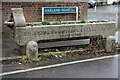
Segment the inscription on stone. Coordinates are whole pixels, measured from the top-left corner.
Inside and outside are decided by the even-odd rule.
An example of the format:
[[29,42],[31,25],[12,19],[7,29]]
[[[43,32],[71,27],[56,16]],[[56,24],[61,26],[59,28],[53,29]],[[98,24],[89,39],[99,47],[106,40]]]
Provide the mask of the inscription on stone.
[[[64,29],[57,31],[53,30],[55,31],[51,31],[45,30],[46,31],[41,31],[38,29],[34,32],[24,31],[23,34],[23,36],[36,36],[37,35],[38,36],[45,35],[43,36],[48,35],[46,36],[54,34],[55,35],[59,35],[61,38],[63,36],[68,37],[73,36],[80,35],[80,31],[75,29],[70,30],[72,29]],[[76,34],[77,33],[79,34]]]
[[95,24],[82,24],[66,25],[48,25],[40,27],[34,27],[36,26],[32,27],[16,27],[15,32],[15,38],[16,42],[20,45],[26,45],[27,42],[32,41],[36,41],[36,42],[40,40],[44,40],[57,39],[67,38],[78,37],[86,36],[101,35],[104,37],[113,36],[115,33],[115,22],[105,22],[107,23]]

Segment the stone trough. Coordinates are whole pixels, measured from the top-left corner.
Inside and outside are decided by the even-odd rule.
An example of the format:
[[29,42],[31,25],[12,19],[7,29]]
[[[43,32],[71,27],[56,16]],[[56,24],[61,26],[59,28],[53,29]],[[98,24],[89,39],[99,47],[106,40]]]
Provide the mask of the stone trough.
[[[5,24],[10,25],[16,26],[14,28],[14,38],[16,43],[20,46],[32,45],[34,47],[35,47],[33,51],[32,50],[31,54],[33,53],[38,54],[38,52],[34,51],[35,50],[37,50],[37,47],[42,48],[50,47],[65,46],[76,45],[80,45],[77,43],[84,44],[89,44],[83,41],[85,40],[81,39],[82,38],[84,37],[88,39],[84,39],[87,40],[94,36],[102,36],[102,39],[108,39],[107,41],[110,43],[112,43],[113,40],[114,42],[114,38],[110,39],[110,42],[109,40],[110,37],[108,36],[114,36],[115,34],[115,32],[116,22],[112,21],[108,21],[96,23],[89,23],[73,24],[69,24],[53,25],[49,25],[31,26],[26,26],[26,24],[24,16],[22,12],[22,9],[17,9],[13,9],[13,17],[14,21],[13,23],[11,22],[6,21]],[[111,52],[110,48],[109,50],[110,47],[106,46],[106,49],[108,49],[108,52]],[[30,41],[34,41],[33,44],[31,43],[33,42],[29,43]],[[28,54],[29,51],[25,51],[28,52],[25,54]],[[16,16],[21,16],[20,18]],[[105,45],[110,45],[109,44],[105,43],[107,44]],[[36,41],[35,46],[34,43]],[[36,43],[40,43],[37,45]],[[51,44],[51,45],[48,44],[52,43]],[[110,44],[111,47],[111,45],[113,44]],[[28,46],[26,47],[28,48]],[[30,49],[26,49],[28,50]]]
[[17,44],[22,46],[27,44],[29,41],[33,41],[37,42],[41,40],[52,40],[65,39],[76,38],[83,37],[96,36],[100,36],[100,35],[104,38],[108,37],[109,36],[114,36],[115,32],[115,22],[103,22],[99,23],[90,23],[74,24],[70,24],[54,25],[47,25],[37,26],[33,26],[17,27],[15,29],[15,40],[17,43]]

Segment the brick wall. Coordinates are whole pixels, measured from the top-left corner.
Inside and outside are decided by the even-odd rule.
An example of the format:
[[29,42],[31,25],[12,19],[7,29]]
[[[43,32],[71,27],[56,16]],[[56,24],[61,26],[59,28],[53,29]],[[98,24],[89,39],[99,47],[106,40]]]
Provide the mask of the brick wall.
[[[42,11],[42,7],[79,7],[79,20],[82,19],[86,18],[87,12],[87,3],[83,2],[48,2],[50,3],[44,2],[3,2],[2,4],[3,10],[2,8],[3,16],[3,20],[4,22],[7,18],[7,17],[11,12],[11,8],[23,8],[25,17],[27,22],[40,22],[42,19],[42,14],[41,16]],[[58,14],[56,15],[45,15],[45,19],[53,21],[56,20],[68,21],[75,20],[76,17],[75,14]]]
[[[42,18],[42,14],[41,16],[42,11],[42,7],[79,7],[79,20],[82,19],[84,19],[86,17],[87,13],[87,3],[83,2],[2,2],[2,23],[6,20],[7,20],[8,17],[11,13],[11,8],[23,8],[24,13],[26,21],[29,22],[41,22]],[[4,25],[2,25],[2,42],[3,40],[2,47],[3,50],[2,55],[4,56],[14,54],[15,56],[15,54],[19,55],[17,54],[21,55],[21,50],[20,46],[18,46],[14,40],[14,35],[12,34],[14,34],[13,30],[12,30],[8,27]],[[68,20],[72,21],[70,20],[75,20],[75,14],[63,14],[55,15],[51,14],[53,15],[45,15],[45,19],[54,21],[55,20],[70,21]]]

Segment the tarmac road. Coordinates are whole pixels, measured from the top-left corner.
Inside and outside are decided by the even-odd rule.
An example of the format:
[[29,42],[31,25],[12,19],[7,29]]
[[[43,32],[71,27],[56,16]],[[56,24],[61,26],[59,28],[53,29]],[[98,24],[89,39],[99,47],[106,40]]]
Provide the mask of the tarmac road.
[[[120,29],[120,6],[114,5],[116,6],[101,6],[96,8],[96,11],[95,8],[89,8],[88,10],[88,14],[87,19],[90,20],[104,20],[117,21],[119,31]],[[116,32],[116,33],[115,37],[118,43],[120,44],[120,31]]]
[[63,66],[52,68],[45,69],[33,71],[21,73],[9,75],[3,76],[3,78],[118,78],[118,76],[120,77],[120,74],[119,76],[118,73],[119,70],[118,69],[118,64],[120,61],[118,58],[119,57],[115,57],[113,58],[105,59],[93,61],[80,63],[69,65]]
[[120,7],[116,6],[99,6],[101,7],[96,7],[96,11],[95,8],[89,8],[88,10],[88,14],[87,19],[90,20],[116,20],[118,15],[116,14],[119,12],[118,9]]

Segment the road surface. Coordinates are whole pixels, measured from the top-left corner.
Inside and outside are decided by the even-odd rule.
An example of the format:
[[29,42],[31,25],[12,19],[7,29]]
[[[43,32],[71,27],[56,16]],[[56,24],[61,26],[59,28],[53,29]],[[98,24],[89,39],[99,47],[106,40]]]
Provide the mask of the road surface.
[[69,65],[62,66],[58,67],[45,69],[33,71],[21,73],[9,75],[3,76],[3,78],[118,78],[118,76],[120,77],[120,74],[119,76],[118,73],[118,64],[120,60],[119,61],[118,57],[115,57],[111,58],[105,59],[93,61],[80,63]]

